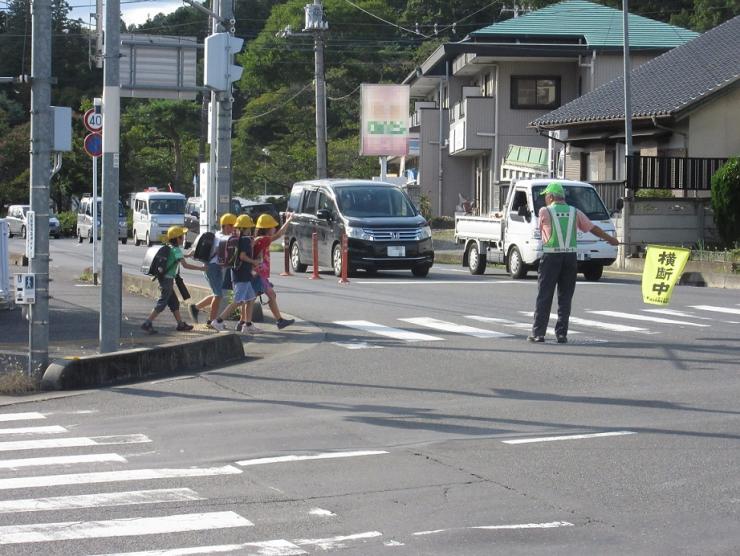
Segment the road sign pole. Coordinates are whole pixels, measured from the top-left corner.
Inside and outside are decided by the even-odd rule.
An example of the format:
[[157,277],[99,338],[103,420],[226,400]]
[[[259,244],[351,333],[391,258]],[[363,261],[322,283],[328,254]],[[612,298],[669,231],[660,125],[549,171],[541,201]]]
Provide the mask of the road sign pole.
[[121,322],[121,301],[122,297],[121,278],[118,268],[118,232],[120,97],[119,55],[120,51],[120,0],[106,0],[105,5],[104,80],[103,97],[103,135],[102,186],[103,196],[102,227],[102,279],[99,329],[100,353],[116,352],[120,336]]
[[34,214],[34,256],[29,261],[30,272],[35,275],[36,297],[34,305],[29,306],[29,376],[44,370],[48,362],[49,326],[49,232],[49,186],[51,171],[51,62],[52,58],[51,5],[50,0],[34,0],[32,12],[31,116],[30,175],[30,208]]
[[97,157],[93,155],[92,160],[92,169],[93,175],[92,182],[93,192],[92,190],[93,201],[92,205],[93,221],[91,235],[92,233],[92,272],[93,284],[97,285],[98,281],[97,251],[98,217],[97,199],[98,195],[98,180]]

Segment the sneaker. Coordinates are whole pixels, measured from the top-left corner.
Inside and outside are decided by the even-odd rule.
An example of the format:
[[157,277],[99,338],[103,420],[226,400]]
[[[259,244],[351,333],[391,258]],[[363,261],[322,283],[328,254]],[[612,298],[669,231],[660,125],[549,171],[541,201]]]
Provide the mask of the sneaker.
[[246,324],[245,321],[239,321],[236,326],[235,329],[235,331],[240,332],[242,332],[245,325]]
[[251,334],[256,334],[261,333],[264,331],[262,329],[253,324],[249,324],[244,327],[244,332]]
[[294,324],[295,320],[293,319],[279,319],[277,322],[277,328],[281,330],[293,324]]
[[189,331],[193,329],[193,326],[183,321],[179,322],[176,328],[177,331]]
[[141,329],[149,335],[156,334],[157,332],[153,327],[152,323],[150,321],[146,321],[141,325]]
[[189,307],[189,311],[192,318],[194,322],[198,322],[199,309],[193,304],[192,303]]
[[559,335],[555,338],[557,338],[557,343],[561,344],[565,344],[568,343],[567,336],[563,335]]
[[211,328],[218,331],[223,331],[225,330],[225,326],[222,320],[221,322],[218,321],[211,321],[210,325],[210,329]]
[[531,335],[527,337],[527,341],[533,343],[541,343],[545,342],[545,340],[544,336],[537,336]]

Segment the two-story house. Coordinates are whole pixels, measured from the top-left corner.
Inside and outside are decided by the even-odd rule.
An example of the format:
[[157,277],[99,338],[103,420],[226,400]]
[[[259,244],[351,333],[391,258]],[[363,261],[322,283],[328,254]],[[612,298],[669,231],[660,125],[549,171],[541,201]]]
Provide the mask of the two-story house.
[[[622,12],[584,0],[565,0],[557,4],[480,29],[459,42],[443,44],[403,81],[410,85],[413,109],[410,131],[418,136],[418,150],[403,162],[404,167],[414,170],[422,194],[429,198],[434,215],[452,215],[461,196],[475,201],[478,212],[484,214],[501,206],[501,183],[508,183],[513,173],[503,168],[503,160],[514,152],[512,146],[546,149],[546,156],[537,161],[555,176],[558,163],[552,141],[527,125],[539,117],[617,77],[622,71]],[[637,67],[659,55],[694,38],[697,33],[635,15],[629,15],[631,62]]]

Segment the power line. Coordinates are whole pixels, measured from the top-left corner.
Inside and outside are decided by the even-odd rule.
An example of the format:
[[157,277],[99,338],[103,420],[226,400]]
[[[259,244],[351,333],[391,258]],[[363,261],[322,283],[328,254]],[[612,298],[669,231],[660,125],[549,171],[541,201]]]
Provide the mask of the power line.
[[263,113],[257,115],[249,116],[246,115],[242,117],[242,119],[251,120],[260,118],[274,112],[283,107],[297,97],[307,89],[312,86],[313,82],[309,82],[302,88],[292,96],[273,108]]

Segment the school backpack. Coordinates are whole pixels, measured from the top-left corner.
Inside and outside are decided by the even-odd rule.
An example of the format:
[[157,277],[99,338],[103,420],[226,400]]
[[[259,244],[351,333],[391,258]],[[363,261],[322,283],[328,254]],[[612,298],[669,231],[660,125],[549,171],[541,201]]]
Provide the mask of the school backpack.
[[194,242],[193,258],[201,262],[208,263],[211,258],[211,254],[215,241],[215,233],[207,231],[199,235]]
[[142,273],[155,277],[153,278],[163,277],[167,271],[167,262],[170,252],[170,245],[156,245],[147,249],[141,268]]
[[219,243],[217,253],[217,262],[224,267],[232,266],[238,254],[238,248],[239,236],[228,236],[228,239],[222,239]]

